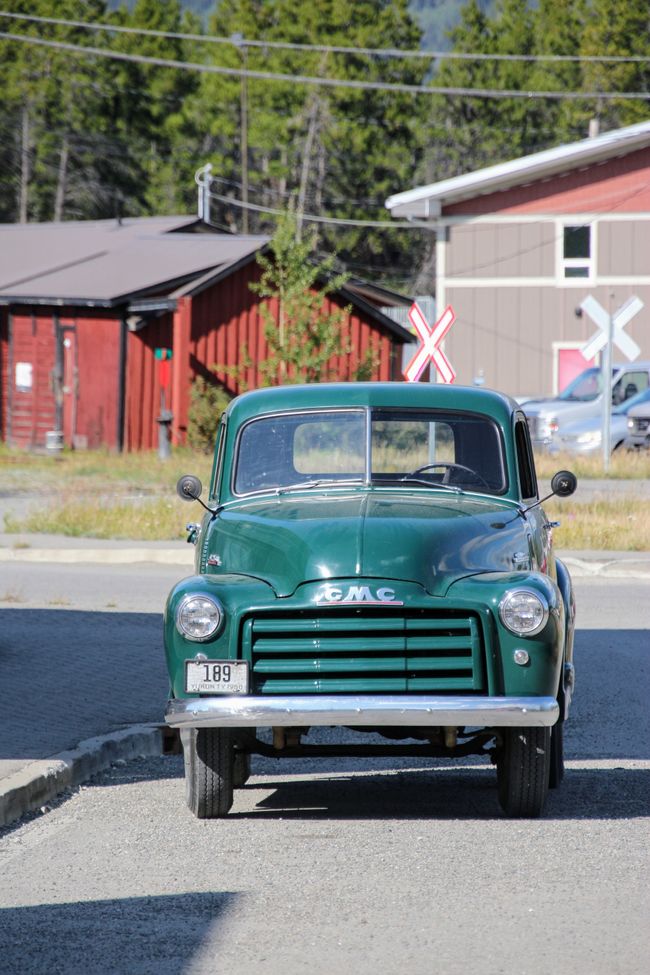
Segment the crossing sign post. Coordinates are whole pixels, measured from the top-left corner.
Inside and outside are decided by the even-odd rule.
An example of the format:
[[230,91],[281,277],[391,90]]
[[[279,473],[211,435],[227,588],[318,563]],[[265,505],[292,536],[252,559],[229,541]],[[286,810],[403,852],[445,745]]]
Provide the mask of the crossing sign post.
[[593,296],[589,294],[579,306],[598,325],[598,330],[581,349],[582,354],[587,361],[603,350],[605,354],[602,371],[603,381],[603,412],[602,435],[603,466],[606,473],[609,469],[610,456],[611,410],[612,402],[609,390],[611,384],[613,348],[614,343],[630,361],[634,361],[640,354],[640,347],[624,332],[624,328],[645,305],[637,296],[631,297],[613,314],[605,310]]
[[454,369],[439,346],[455,320],[455,315],[451,306],[447,306],[433,327],[429,326],[423,313],[417,303],[413,303],[408,314],[409,319],[420,339],[420,346],[403,373],[408,382],[418,382],[429,361],[433,363],[443,383],[452,383],[456,375]]

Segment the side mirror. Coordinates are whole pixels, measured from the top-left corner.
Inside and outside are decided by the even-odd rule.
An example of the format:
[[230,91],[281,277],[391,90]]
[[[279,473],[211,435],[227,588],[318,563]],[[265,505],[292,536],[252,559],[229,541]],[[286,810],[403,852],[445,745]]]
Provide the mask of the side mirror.
[[577,478],[571,471],[561,470],[555,474],[551,481],[551,487],[553,494],[559,497],[567,497],[573,494],[577,487]]
[[551,493],[526,508],[522,509],[522,514],[535,508],[554,496],[563,497],[567,497],[574,493],[577,487],[577,477],[570,471],[563,470],[556,473],[551,480]]
[[176,487],[177,494],[182,500],[189,501],[199,500],[202,492],[202,484],[199,478],[193,475],[183,475],[178,481]]

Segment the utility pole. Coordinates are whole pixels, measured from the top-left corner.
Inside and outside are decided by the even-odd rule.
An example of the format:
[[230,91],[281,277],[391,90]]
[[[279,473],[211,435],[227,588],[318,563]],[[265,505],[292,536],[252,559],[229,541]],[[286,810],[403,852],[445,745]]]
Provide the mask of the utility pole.
[[243,72],[241,76],[240,93],[240,142],[241,164],[242,198],[242,230],[244,234],[248,234],[249,228],[248,211],[247,207],[248,201],[248,92],[247,79],[248,53],[243,34],[234,32],[231,36],[231,41],[240,49]]
[[22,113],[22,134],[21,157],[21,169],[19,203],[19,222],[23,224],[28,222],[28,194],[31,175],[30,144],[29,107],[27,103],[24,103]]

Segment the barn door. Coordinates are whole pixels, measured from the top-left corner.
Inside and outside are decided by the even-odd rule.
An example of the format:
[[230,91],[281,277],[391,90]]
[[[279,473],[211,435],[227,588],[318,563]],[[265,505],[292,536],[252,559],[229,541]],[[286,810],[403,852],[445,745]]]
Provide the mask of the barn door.
[[68,446],[75,446],[77,417],[78,389],[77,338],[75,325],[57,321],[56,330],[56,361],[54,375],[54,386],[57,421],[57,429],[63,431],[63,443]]

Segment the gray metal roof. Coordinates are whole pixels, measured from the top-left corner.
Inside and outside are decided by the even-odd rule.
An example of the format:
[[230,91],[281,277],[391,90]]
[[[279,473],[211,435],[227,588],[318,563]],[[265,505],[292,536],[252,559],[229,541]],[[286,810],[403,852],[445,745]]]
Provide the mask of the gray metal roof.
[[188,232],[197,222],[195,217],[177,216],[93,221],[74,221],[57,223],[0,225],[0,303],[16,302],[42,304],[77,304],[110,307],[134,297],[169,290],[209,270],[236,263],[254,254],[268,241],[268,237]]
[[395,217],[431,218],[439,216],[443,206],[548,177],[629,153],[650,145],[650,120],[576,142],[567,144],[397,194],[388,198],[385,205]]

